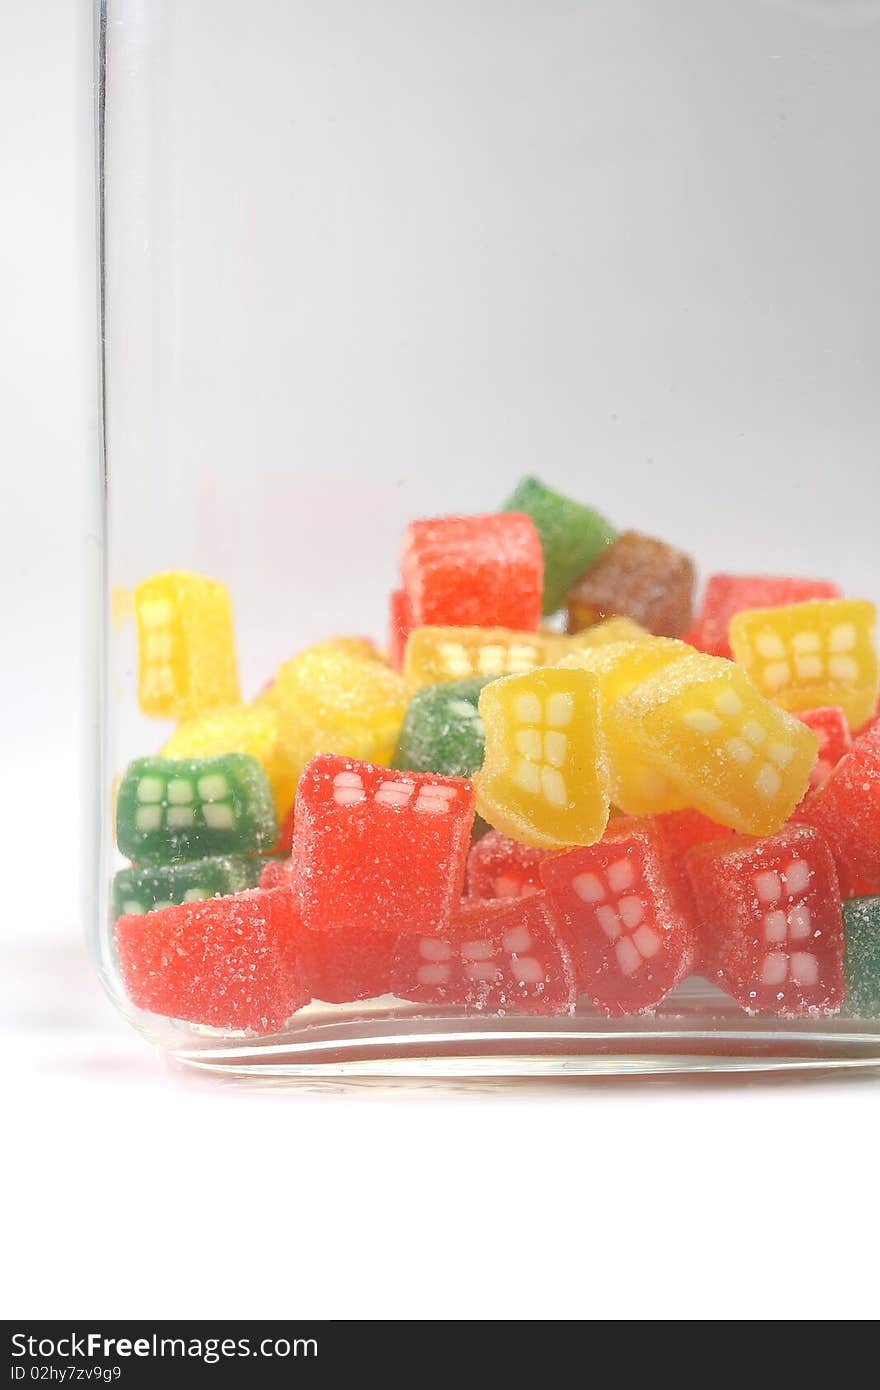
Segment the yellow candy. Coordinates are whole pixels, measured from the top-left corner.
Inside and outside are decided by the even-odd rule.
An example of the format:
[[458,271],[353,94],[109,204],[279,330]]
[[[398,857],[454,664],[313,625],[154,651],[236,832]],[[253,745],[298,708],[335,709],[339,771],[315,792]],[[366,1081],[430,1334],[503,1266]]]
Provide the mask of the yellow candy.
[[718,822],[750,835],[773,834],[787,821],[806,791],[819,749],[814,732],[763,697],[739,666],[720,658],[692,653],[658,671],[617,702],[614,720],[649,766],[676,784],[689,804]]
[[293,803],[301,766],[291,755],[289,744],[283,737],[277,712],[262,702],[249,705],[238,704],[214,711],[180,724],[161,751],[161,756],[173,759],[212,757],[232,752],[247,754],[256,758],[266,772],[272,791],[279,820],[283,820]]
[[503,628],[425,626],[414,630],[407,641],[403,676],[411,688],[474,677],[499,677],[523,672],[555,660],[566,640],[560,634],[521,632]]
[[729,630],[734,659],[741,664],[764,694],[785,709],[795,712],[830,705],[842,706],[852,729],[858,729],[875,713],[880,675],[874,638],[877,611],[869,601],[842,599],[802,603],[773,609],[750,610],[734,615]]
[[386,765],[392,758],[409,701],[409,691],[403,679],[373,654],[366,656],[318,644],[280,666],[273,684],[259,699],[277,712],[283,737],[301,772],[306,763],[319,752],[334,753]]
[[354,636],[339,636],[322,639],[312,644],[297,655],[302,656],[312,652],[337,652],[367,660],[388,664],[384,655],[369,638]]
[[652,635],[637,623],[625,617],[613,617],[570,635],[565,639],[571,652],[612,643],[626,642],[630,643],[653,640]]
[[186,572],[170,572],[152,577],[138,585],[133,595],[139,647],[139,704],[146,715],[186,720],[210,709],[240,701],[240,692],[236,661],[231,600],[226,586],[212,579]]
[[558,664],[565,669],[587,669],[595,676],[599,687],[603,729],[608,752],[612,802],[624,812],[634,815],[647,815],[683,809],[689,804],[687,798],[676,784],[645,760],[629,726],[619,722],[616,713],[617,703],[650,677],[692,653],[692,648],[679,641],[647,635],[644,639],[595,645],[570,654]]
[[595,843],[603,834],[609,818],[609,784],[601,725],[598,684],[588,671],[544,668],[493,681],[480,692],[479,709],[486,735],[484,766],[475,778],[478,813],[493,826],[524,844],[549,848],[562,848]]

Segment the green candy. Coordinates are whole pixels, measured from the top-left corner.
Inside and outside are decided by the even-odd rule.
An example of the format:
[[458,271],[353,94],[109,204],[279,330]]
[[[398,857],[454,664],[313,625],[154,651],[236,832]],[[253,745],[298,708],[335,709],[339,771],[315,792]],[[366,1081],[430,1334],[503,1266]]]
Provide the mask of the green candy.
[[480,691],[489,681],[481,677],[423,687],[411,698],[391,767],[403,771],[432,772],[449,776],[469,777],[482,766],[485,740],[483,726],[477,707]]
[[265,860],[234,855],[208,857],[183,863],[125,868],[117,872],[113,881],[113,920],[124,914],[139,915],[173,905],[237,893],[257,886]]
[[526,477],[520,481],[512,495],[502,507],[501,511],[525,513],[531,517],[541,538],[544,560],[543,613],[553,614],[562,606],[565,595],[574,582],[592,566],[605,548],[617,537],[617,531],[600,513],[550,489],[536,477]]
[[880,895],[846,900],[843,905],[845,937],[845,971],[847,990],[844,1013],[853,1018],[880,1019]]
[[277,838],[278,829],[271,790],[264,770],[253,756],[231,753],[212,758],[176,760],[153,757],[136,758],[127,768],[119,789],[116,819],[118,847],[123,854],[140,864],[165,864],[217,855],[242,854],[270,850]]

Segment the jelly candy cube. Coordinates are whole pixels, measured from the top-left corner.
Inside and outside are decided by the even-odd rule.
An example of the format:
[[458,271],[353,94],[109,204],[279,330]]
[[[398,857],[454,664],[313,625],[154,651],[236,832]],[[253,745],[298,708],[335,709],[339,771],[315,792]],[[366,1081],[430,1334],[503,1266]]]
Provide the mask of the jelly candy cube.
[[709,977],[714,979],[748,1012],[767,1010],[789,1017],[834,1013],[841,1005],[844,992],[843,928],[838,880],[831,853],[823,837],[809,827],[792,825],[770,837],[756,839],[735,837],[689,851],[686,861],[698,908]]
[[814,732],[819,740],[819,758],[811,776],[810,788],[815,790],[824,785],[839,762],[852,749],[852,737],[844,711],[838,707],[830,706],[799,712],[798,718]]
[[149,1012],[216,1028],[270,1033],[277,1030],[294,1012],[309,1002],[297,949],[294,901],[289,890],[257,891],[172,906],[148,914],[120,916],[114,931],[123,984],[134,1006]]
[[454,1005],[471,1012],[500,1015],[513,1014],[565,1015],[573,1013],[576,1001],[576,985],[570,954],[547,909],[545,894],[526,899],[495,901],[465,900],[441,935],[406,933],[398,939],[392,970],[392,994],[420,1005]]
[[311,648],[279,667],[272,685],[260,698],[277,712],[282,730],[286,732],[290,757],[298,773],[315,753],[327,752],[385,763],[392,757],[407,708],[409,692],[401,677],[376,658],[365,658],[345,651]]
[[450,776],[469,777],[482,766],[484,749],[484,731],[478,708],[479,695],[486,682],[484,678],[466,680],[423,687],[411,699],[392,764],[396,769],[440,773]]
[[575,651],[558,663],[563,668],[588,670],[596,677],[599,688],[602,723],[608,754],[611,800],[620,810],[636,816],[676,810],[687,806],[687,796],[666,776],[645,760],[629,725],[618,720],[616,712],[617,703],[650,677],[679,661],[688,651],[686,644],[670,639],[648,637],[646,641],[608,643]]
[[299,951],[311,998],[330,1004],[338,1004],[378,998],[391,992],[392,961],[397,940],[397,935],[372,929],[367,921],[357,929],[351,928],[329,931],[303,931]]
[[411,605],[405,589],[397,589],[390,594],[389,607],[388,656],[390,665],[398,672],[402,671],[407,641],[415,624]]
[[845,948],[846,999],[845,1008],[848,1017],[874,1019],[880,1018],[880,895],[853,899],[843,904]]
[[599,557],[604,550],[616,537],[616,531],[598,512],[551,489],[534,476],[522,479],[505,505],[503,511],[528,514],[533,521],[540,537],[544,558],[543,612],[550,615],[559,609],[569,588]]
[[175,760],[152,757],[136,758],[126,769],[119,787],[116,815],[118,847],[123,854],[141,864],[164,863],[217,855],[265,851],[276,841],[278,830],[270,788],[263,770],[255,758],[235,753],[215,758]]
[[138,685],[140,706],[146,715],[185,720],[215,707],[240,701],[240,691],[237,671],[231,601],[226,585],[200,575],[181,571],[156,575],[138,585],[133,596],[139,648]]
[[497,626],[533,631],[538,628],[542,606],[543,560],[540,537],[530,517],[512,512],[478,516],[453,516],[413,521],[405,533],[401,558],[401,577],[411,605],[415,625]]
[[287,742],[283,739],[278,715],[267,703],[259,702],[249,705],[236,705],[209,712],[180,724],[161,750],[161,757],[170,759],[207,758],[235,752],[256,758],[265,772],[271,788],[278,817],[283,818],[292,809],[300,767],[291,759]]
[[541,891],[540,866],[554,851],[521,844],[496,830],[491,830],[474,844],[469,854],[467,872],[468,894],[472,899],[506,899],[532,896]]
[[851,752],[844,757],[819,791],[810,796],[798,813],[798,818],[814,826],[824,834],[839,860],[853,878],[880,887],[880,725],[855,740]]
[[282,858],[256,861],[261,869],[258,884],[259,888],[268,890],[276,888],[285,887],[292,891],[294,883],[292,858],[290,856]]
[[411,688],[478,677],[492,678],[524,672],[556,659],[559,637],[554,634],[520,632],[497,628],[424,626],[412,631],[407,643],[404,661],[404,679]]
[[843,709],[851,728],[857,728],[870,718],[876,706],[880,676],[873,634],[876,622],[876,607],[870,602],[858,600],[830,600],[739,613],[731,620],[730,639],[735,660],[745,668],[761,692],[784,708],[795,712],[833,704]]
[[560,652],[560,658],[569,654],[593,647],[625,642],[630,643],[657,640],[645,628],[627,618],[608,618],[592,626],[561,638],[563,648]]
[[464,779],[395,771],[346,758],[324,755],[314,758],[303,773],[296,800],[294,840],[294,880],[304,927],[313,931],[373,930],[387,935],[407,929],[425,932],[442,930],[461,896],[474,811],[474,788]]
[[748,834],[771,834],[785,823],[805,793],[816,759],[819,741],[810,729],[760,695],[746,676],[734,663],[692,652],[639,685],[614,706],[618,730],[627,732],[643,760],[679,787],[688,804],[719,823]]
[[608,773],[600,721],[598,684],[588,671],[541,668],[520,676],[511,676],[488,684],[480,694],[479,709],[487,735],[483,769],[476,777],[477,809],[489,824],[523,843],[551,849],[591,843],[601,837],[609,818]]
[[697,933],[690,900],[682,892],[678,876],[671,870],[650,820],[643,820],[612,827],[600,843],[548,859],[540,868],[553,911],[564,924],[572,952],[579,989],[588,996],[597,1010],[609,1017],[651,1010],[693,970],[697,954]]
[[730,659],[732,655],[729,640],[730,623],[735,614],[750,609],[770,609],[815,600],[841,598],[840,589],[833,583],[822,580],[747,575],[715,574],[708,578],[701,607],[695,624],[688,637],[694,646],[705,653]]
[[566,597],[569,632],[577,632],[609,617],[627,617],[656,635],[678,637],[687,630],[692,620],[695,568],[691,557],[659,540],[631,531],[620,535],[589,570],[570,588]]
[[262,862],[252,857],[231,855],[227,856],[213,856],[177,864],[122,868],[114,876],[112,893],[114,918],[124,915],[140,915],[173,905],[233,894],[255,887],[260,877]]

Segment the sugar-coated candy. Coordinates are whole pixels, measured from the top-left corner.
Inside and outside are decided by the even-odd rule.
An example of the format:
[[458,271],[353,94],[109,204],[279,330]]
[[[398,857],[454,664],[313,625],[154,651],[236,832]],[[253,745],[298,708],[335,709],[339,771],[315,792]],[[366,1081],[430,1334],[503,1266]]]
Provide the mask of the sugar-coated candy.
[[401,557],[401,580],[410,602],[415,626],[440,625],[502,627],[534,631],[539,625],[542,608],[543,560],[540,537],[531,518],[515,512],[474,516],[451,516],[413,521],[405,532]]
[[818,737],[799,721],[764,698],[738,666],[724,660],[693,652],[650,677],[615,704],[615,717],[620,731],[627,731],[641,759],[679,788],[688,804],[719,823],[747,834],[772,834],[786,822],[805,793],[818,751]]
[[[366,916],[356,925],[328,931],[306,930],[298,917],[298,938],[299,954],[306,984],[312,998],[327,1003],[342,1003],[379,997],[390,992],[391,963],[396,939],[394,934],[374,929],[371,917]],[[294,885],[294,862],[291,858],[266,862],[258,884],[262,889],[283,888],[291,889]]]
[[805,603],[770,609],[745,611],[735,615],[730,624],[730,640],[735,660],[746,670],[760,691],[779,705],[793,712],[833,705],[843,708],[851,728],[858,729],[875,711],[880,683],[880,671],[874,639],[877,611],[869,601],[840,599]]
[[790,1017],[835,1013],[844,997],[843,923],[838,878],[829,846],[820,834],[808,826],[792,825],[772,836],[759,839],[737,837],[691,850],[685,859],[697,903],[706,962],[705,973],[719,983],[748,1013],[764,1010]]
[[591,843],[602,836],[609,816],[609,780],[600,717],[598,684],[589,671],[545,668],[491,682],[482,690],[478,704],[487,737],[483,768],[475,778],[478,811],[489,824],[521,842],[551,849]]
[[821,789],[808,798],[797,817],[816,827],[826,837],[846,875],[880,893],[880,726],[875,726],[854,741],[852,749],[839,763]]
[[389,602],[388,657],[391,666],[397,671],[402,671],[407,641],[414,626],[412,607],[405,589],[396,589],[391,593]]
[[405,652],[403,677],[410,688],[477,677],[492,678],[524,672],[558,659],[560,637],[556,634],[520,632],[501,628],[424,626],[417,628],[410,635]]
[[282,665],[276,672],[273,684],[260,698],[277,712],[290,756],[298,774],[313,755],[325,751],[381,763],[391,760],[405,714],[410,693],[400,676],[381,661],[343,650],[312,647]]
[[645,628],[628,618],[609,618],[576,633],[562,637],[561,642],[560,657],[593,647],[623,642],[627,643],[656,640]]
[[467,889],[469,897],[479,899],[505,899],[531,896],[541,891],[540,865],[553,851],[520,843],[496,830],[491,830],[474,843],[468,858],[467,875]]
[[662,541],[629,530],[621,535],[600,556],[594,565],[570,588],[566,596],[569,632],[576,632],[608,617],[628,617],[656,635],[679,638],[691,624],[696,571],[692,558]]
[[392,763],[396,769],[440,773],[451,776],[469,777],[482,766],[484,751],[484,729],[478,710],[479,693],[487,682],[483,677],[423,687],[413,695],[406,714]]
[[297,793],[294,836],[294,881],[304,928],[314,931],[363,931],[366,926],[385,935],[407,929],[426,932],[442,930],[461,896],[474,812],[474,789],[465,779],[396,771],[341,757],[322,755],[313,759],[303,774]]
[[264,771],[254,757],[233,753],[214,758],[171,760],[158,757],[138,758],[128,765],[120,783],[116,812],[117,842],[120,852],[140,864],[167,863],[209,856],[267,851],[277,839],[278,831],[271,790]]
[[231,753],[240,753],[256,758],[264,770],[269,781],[279,819],[285,817],[292,807],[300,768],[291,756],[288,742],[282,735],[281,721],[276,711],[264,702],[258,701],[249,705],[233,705],[206,713],[180,724],[162,748],[161,757],[169,759],[206,758]]
[[577,578],[593,565],[603,551],[616,537],[616,530],[600,513],[553,490],[536,477],[530,476],[522,479],[501,510],[530,515],[540,536],[544,559],[543,612],[550,615],[561,607],[567,591]]
[[148,715],[179,720],[190,718],[214,707],[240,701],[231,600],[227,587],[218,581],[193,573],[179,571],[159,574],[138,584],[133,594],[138,641],[138,688],[140,708]]
[[836,599],[842,596],[838,585],[822,580],[719,573],[711,575],[707,581],[701,606],[694,626],[688,634],[688,640],[704,653],[730,659],[732,655],[729,639],[730,622],[736,613],[751,609],[767,609],[823,599]]
[[648,636],[646,640],[605,643],[571,652],[558,663],[561,667],[589,670],[598,681],[603,732],[608,752],[611,800],[620,810],[633,815],[652,814],[680,809],[687,805],[687,797],[672,780],[645,759],[629,722],[617,719],[617,704],[650,677],[674,664],[689,652],[686,645],[676,640]]
[[846,990],[845,1011],[852,1018],[880,1019],[880,895],[851,899],[843,904]]
[[697,957],[698,939],[691,899],[682,891],[679,876],[673,871],[650,819],[613,825],[600,843],[547,859],[540,870],[554,914],[564,923],[574,962],[579,991],[588,995],[595,1008],[608,1017],[651,1010],[692,971]]
[[498,1015],[517,1014],[564,1015],[573,1013],[576,1001],[576,983],[570,953],[547,908],[546,894],[500,901],[464,900],[443,934],[407,932],[398,939],[394,957],[391,987],[393,995],[418,1004],[435,1006],[454,1005],[469,1012]]
[[252,855],[212,856],[176,864],[131,866],[119,870],[114,876],[112,892],[113,916],[140,915],[176,904],[233,894],[255,887],[260,878],[263,861]]
[[811,776],[810,787],[813,791],[824,785],[839,762],[851,750],[853,741],[846,715],[840,707],[828,706],[799,712],[797,717],[815,733],[819,741],[819,757]]
[[147,914],[121,916],[115,926],[115,938],[123,983],[131,1002],[141,1010],[215,1028],[271,1033],[277,1030],[294,1012],[309,1002],[298,952],[294,901],[289,889],[255,890],[231,896],[172,906]]

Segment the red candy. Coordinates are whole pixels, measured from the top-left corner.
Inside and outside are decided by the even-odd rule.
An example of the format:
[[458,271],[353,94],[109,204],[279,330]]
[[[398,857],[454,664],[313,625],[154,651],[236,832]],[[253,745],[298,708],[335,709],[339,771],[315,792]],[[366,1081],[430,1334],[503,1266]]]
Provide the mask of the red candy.
[[117,951],[124,985],[134,1005],[150,1012],[212,1027],[269,1033],[278,1029],[295,1011],[310,1002],[297,945],[296,913],[292,894],[286,890],[265,891],[258,889],[231,896],[176,905],[143,915],[120,917],[115,926]]
[[388,660],[396,671],[402,671],[406,644],[414,624],[412,608],[405,589],[396,589],[390,594],[389,607]]
[[484,899],[507,899],[531,896],[541,891],[540,866],[554,851],[523,845],[493,828],[476,842],[470,852],[467,870],[468,893],[471,898]]
[[796,717],[815,732],[820,742],[818,762],[811,775],[810,788],[815,791],[824,785],[839,762],[852,748],[852,737],[844,711],[838,707],[831,706],[798,713]]
[[814,826],[824,834],[844,872],[845,887],[850,886],[849,880],[866,885],[880,885],[880,725],[875,725],[855,740],[851,750],[839,763],[820,790],[808,798],[798,812],[798,819]]
[[713,977],[749,1013],[765,1009],[790,1018],[836,1012],[844,998],[843,927],[839,886],[831,851],[821,835],[810,827],[790,825],[773,836],[757,839],[744,836],[693,850],[686,859],[699,912],[709,977]]
[[468,517],[448,517],[414,521],[405,532],[401,560],[402,583],[410,602],[414,627],[424,625],[504,627],[521,631],[537,631],[542,612],[543,556],[539,533],[530,517],[515,512]]
[[[391,961],[396,938],[392,935],[371,931],[368,922],[354,930],[306,931],[298,917],[296,925],[302,970],[312,998],[329,1003],[341,1003],[378,997],[390,991]],[[260,887],[266,889],[280,887],[291,889],[293,882],[293,860],[272,860],[261,872]]]
[[779,607],[813,600],[841,598],[841,592],[838,586],[828,581],[785,577],[750,576],[715,574],[708,579],[700,612],[694,626],[685,640],[703,652],[730,659],[732,655],[729,640],[730,623],[735,614],[746,610]]
[[547,888],[552,910],[563,920],[571,947],[580,990],[588,995],[598,1011],[610,1017],[653,1009],[693,969],[697,954],[697,932],[689,904],[651,820],[628,819],[624,824],[613,826],[600,843],[553,857],[541,866],[541,877]]
[[474,814],[473,784],[463,779],[396,771],[343,757],[321,754],[308,764],[299,783],[295,812],[293,872],[295,890],[304,927],[310,931],[393,934],[406,930],[427,934],[442,932],[461,896]]
[[399,998],[424,1005],[455,1005],[475,1012],[554,1015],[573,1014],[577,993],[571,956],[547,909],[545,894],[526,899],[494,901],[465,900],[442,936],[407,933],[397,942],[392,975],[392,992]]

